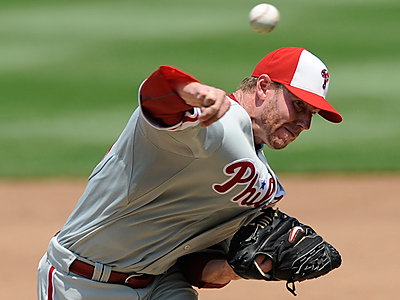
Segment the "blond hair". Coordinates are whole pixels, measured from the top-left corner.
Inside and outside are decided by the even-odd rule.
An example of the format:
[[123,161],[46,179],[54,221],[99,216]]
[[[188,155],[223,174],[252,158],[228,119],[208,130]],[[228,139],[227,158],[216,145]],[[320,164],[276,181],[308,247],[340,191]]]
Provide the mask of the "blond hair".
[[[251,92],[255,91],[258,79],[258,77],[250,76],[245,78],[244,78],[238,87],[238,90],[242,90],[244,92]],[[276,89],[281,89],[283,88],[283,84],[272,81],[273,84]]]

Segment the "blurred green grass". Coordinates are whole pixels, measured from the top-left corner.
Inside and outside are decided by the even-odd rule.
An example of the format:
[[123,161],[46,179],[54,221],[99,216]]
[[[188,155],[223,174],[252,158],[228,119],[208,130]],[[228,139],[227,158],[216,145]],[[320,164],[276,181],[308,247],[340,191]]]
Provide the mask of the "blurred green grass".
[[305,47],[323,59],[330,70],[331,82],[328,98],[344,117],[343,124],[331,124],[318,117],[314,118],[312,129],[283,151],[266,150],[267,157],[277,172],[335,172],[400,171],[400,108],[397,96],[400,61],[400,40],[397,33],[400,28],[400,2],[393,0],[351,0],[345,1],[293,0],[269,1],[281,11],[281,21],[273,33],[266,35],[253,33],[247,23],[248,12],[258,1],[227,0],[217,1],[208,0],[191,2],[181,0],[113,1],[59,1],[39,0],[34,2],[18,0],[0,2],[0,177],[60,176],[87,176],[118,136],[137,104],[137,89],[141,82],[160,65],[174,65],[190,73],[205,83],[217,86],[231,92],[265,54],[279,47],[290,46]]

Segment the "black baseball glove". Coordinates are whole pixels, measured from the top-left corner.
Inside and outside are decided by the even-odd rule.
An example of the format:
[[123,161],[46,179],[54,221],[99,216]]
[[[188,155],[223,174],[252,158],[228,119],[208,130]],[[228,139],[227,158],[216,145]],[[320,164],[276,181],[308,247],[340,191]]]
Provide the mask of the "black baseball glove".
[[[296,295],[294,282],[315,278],[326,274],[341,265],[341,257],[337,250],[329,244],[309,226],[302,224],[295,218],[289,216],[279,211],[269,208],[247,225],[242,227],[234,236],[231,241],[227,259],[229,264],[238,275],[246,279],[263,279],[269,281],[286,281],[286,288],[294,295]],[[264,273],[255,261],[256,256],[260,254],[266,255],[272,262],[272,269],[269,273]]]

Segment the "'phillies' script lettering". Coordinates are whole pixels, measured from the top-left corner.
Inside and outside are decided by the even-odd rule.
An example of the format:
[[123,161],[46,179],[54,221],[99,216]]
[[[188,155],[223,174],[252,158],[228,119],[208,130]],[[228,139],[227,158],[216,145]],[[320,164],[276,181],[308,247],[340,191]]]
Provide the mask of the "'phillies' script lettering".
[[[238,185],[245,185],[245,188],[238,194],[234,196],[231,200],[243,206],[259,207],[273,196],[276,190],[276,183],[273,177],[271,176],[267,179],[259,179],[259,173],[256,169],[254,162],[248,159],[246,160],[239,160],[225,166],[224,173],[231,178],[220,184],[214,184],[213,187],[214,191],[221,194],[226,194]],[[259,182],[258,186],[255,184]]]

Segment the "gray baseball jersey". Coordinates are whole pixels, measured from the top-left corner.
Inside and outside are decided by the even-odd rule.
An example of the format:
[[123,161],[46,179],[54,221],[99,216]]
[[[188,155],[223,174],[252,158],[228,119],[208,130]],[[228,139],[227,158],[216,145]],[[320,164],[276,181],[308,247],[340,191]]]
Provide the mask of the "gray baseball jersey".
[[251,121],[246,111],[234,100],[230,99],[231,107],[220,120],[205,128],[200,128],[198,118],[201,113],[199,107],[187,112],[176,126],[162,127],[139,108],[133,114],[121,135],[103,159],[95,168],[90,176],[87,186],[76,207],[57,237],[58,243],[79,257],[106,265],[118,272],[146,274],[161,274],[169,268],[183,255],[201,250],[230,238],[237,230],[263,208],[273,204],[282,198],[285,193],[276,176],[268,164],[261,147],[254,145]]

